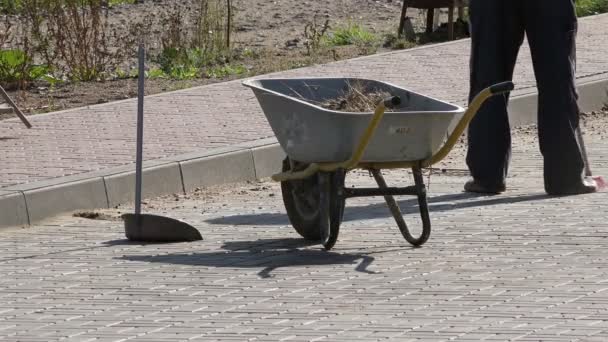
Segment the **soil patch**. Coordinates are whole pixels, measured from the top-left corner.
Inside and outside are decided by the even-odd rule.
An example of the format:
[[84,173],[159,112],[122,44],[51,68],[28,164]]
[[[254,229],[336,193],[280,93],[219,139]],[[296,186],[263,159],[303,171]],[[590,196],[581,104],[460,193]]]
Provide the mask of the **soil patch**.
[[93,211],[85,211],[81,212],[77,212],[73,214],[73,218],[74,217],[89,219],[93,220],[116,221],[122,221],[121,217],[116,214],[117,213],[111,212],[109,211],[108,213]]

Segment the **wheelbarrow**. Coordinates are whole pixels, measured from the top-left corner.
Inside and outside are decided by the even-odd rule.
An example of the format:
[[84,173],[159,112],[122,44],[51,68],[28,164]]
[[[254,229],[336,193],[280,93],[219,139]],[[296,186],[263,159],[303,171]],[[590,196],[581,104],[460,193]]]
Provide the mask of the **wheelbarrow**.
[[[332,249],[337,240],[347,198],[368,196],[383,196],[405,240],[415,246],[421,246],[428,240],[431,232],[431,222],[422,170],[440,161],[446,157],[480,107],[489,97],[511,91],[514,87],[513,82],[505,82],[486,88],[475,97],[467,109],[384,82],[360,78],[298,78],[294,79],[252,79],[243,81],[243,85],[252,89],[277,139],[287,156],[282,165],[282,172],[272,176],[272,180],[281,182],[283,200],[289,220],[296,232],[306,239],[320,241],[326,250]],[[360,113],[337,111],[324,108],[320,104],[339,97],[350,89],[354,83],[365,92],[384,92],[392,95],[379,102],[374,112]],[[408,195],[417,197],[422,223],[420,234],[412,235],[393,196]],[[357,188],[345,187],[345,178],[348,172],[355,169],[369,170],[378,184],[378,188]],[[412,169],[414,185],[402,187],[389,187],[384,179],[381,169]]]

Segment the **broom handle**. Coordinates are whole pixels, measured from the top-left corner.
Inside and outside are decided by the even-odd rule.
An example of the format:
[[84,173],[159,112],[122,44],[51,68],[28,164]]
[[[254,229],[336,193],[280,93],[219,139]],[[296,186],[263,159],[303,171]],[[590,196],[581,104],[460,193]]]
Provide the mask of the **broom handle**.
[[135,204],[135,214],[140,216],[141,210],[142,175],[143,149],[143,121],[144,99],[144,70],[145,52],[143,43],[140,42],[138,52],[139,61],[138,70],[138,95],[137,118],[137,139],[136,162],[136,181]]

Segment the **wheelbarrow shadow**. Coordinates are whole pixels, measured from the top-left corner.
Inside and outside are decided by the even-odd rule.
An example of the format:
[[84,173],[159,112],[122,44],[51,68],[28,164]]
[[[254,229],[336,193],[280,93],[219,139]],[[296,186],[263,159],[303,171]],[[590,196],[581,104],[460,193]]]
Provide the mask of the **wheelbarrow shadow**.
[[[542,200],[550,197],[545,194],[518,195],[505,197],[506,196],[490,196],[463,192],[463,193],[432,196],[428,197],[429,211],[432,213],[487,206]],[[262,213],[260,214],[249,214],[228,216],[206,220],[207,223],[219,225],[291,225],[285,213]],[[391,217],[390,211],[382,198],[378,196],[378,203],[368,205],[352,206],[346,205],[343,221],[353,221],[369,219],[375,219]],[[397,201],[404,216],[405,215],[419,213],[418,202],[416,198]]]
[[285,239],[264,239],[252,241],[243,241],[227,242],[221,247],[225,250],[205,253],[179,253],[164,255],[125,255],[117,259],[141,262],[172,264],[194,266],[238,268],[262,268],[257,275],[262,278],[273,278],[272,271],[281,268],[298,266],[355,265],[355,271],[370,274],[378,273],[367,269],[374,259],[369,255],[357,253],[336,253],[319,249],[312,249],[306,248],[319,243],[305,240],[284,238]]

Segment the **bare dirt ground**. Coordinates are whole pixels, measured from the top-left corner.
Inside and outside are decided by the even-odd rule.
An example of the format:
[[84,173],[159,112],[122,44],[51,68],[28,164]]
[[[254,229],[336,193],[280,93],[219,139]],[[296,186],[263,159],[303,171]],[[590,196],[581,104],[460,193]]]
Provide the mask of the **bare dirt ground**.
[[[247,66],[248,72],[243,77],[336,60],[352,58],[364,54],[373,53],[350,46],[336,47],[312,58],[306,54],[304,30],[306,25],[315,21],[321,26],[327,19],[331,28],[350,23],[357,23],[365,27],[380,37],[386,34],[396,34],[401,6],[401,1],[385,0],[337,0],[333,1],[265,0],[238,0],[233,2],[236,8],[234,23],[234,47],[238,50],[248,49],[255,52],[255,56],[242,61]],[[137,87],[135,78],[127,78],[97,82],[65,83],[50,87],[45,84],[36,84],[26,90],[13,91],[9,92],[21,109],[28,114],[54,111],[135,97]],[[177,1],[187,9],[197,0],[145,0],[141,3],[115,6],[109,9],[109,20],[119,27],[135,20],[145,21],[166,10]],[[237,75],[220,78],[200,78],[189,80],[149,79],[146,83],[146,94],[152,94],[234,79]],[[159,45],[158,38],[166,28],[156,24],[150,33],[152,49]],[[423,24],[423,13],[417,10],[412,10],[409,14],[413,18],[414,25],[418,27]],[[0,114],[0,120],[13,116]],[[135,68],[135,57],[130,66]],[[378,51],[387,50],[380,46]]]

